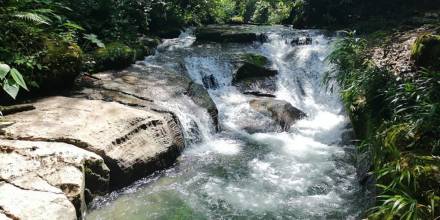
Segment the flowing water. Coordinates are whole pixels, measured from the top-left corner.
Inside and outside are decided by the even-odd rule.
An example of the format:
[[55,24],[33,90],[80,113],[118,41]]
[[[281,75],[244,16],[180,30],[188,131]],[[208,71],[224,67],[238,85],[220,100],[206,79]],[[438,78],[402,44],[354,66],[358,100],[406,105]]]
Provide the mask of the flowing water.
[[[341,144],[341,136],[349,123],[337,94],[328,92],[322,84],[323,74],[330,68],[325,59],[331,49],[333,38],[319,31],[299,31],[284,27],[259,27],[258,31],[265,32],[269,39],[267,43],[241,44],[196,44],[190,33],[183,33],[179,39],[166,40],[158,49],[157,54],[146,59],[143,64],[147,66],[158,66],[175,70],[181,74],[186,74],[195,82],[201,84],[204,76],[212,74],[218,83],[217,87],[208,90],[218,108],[221,132],[216,134],[206,110],[200,109],[189,100],[172,100],[160,104],[175,111],[184,126],[188,146],[174,167],[143,179],[124,189],[95,200],[86,219],[274,219],[358,219],[364,210],[366,199],[356,175],[353,156],[354,147]],[[272,61],[273,68],[279,71],[276,81],[276,99],[284,100],[307,113],[308,117],[295,123],[288,132],[267,132],[250,134],[246,132],[243,125],[250,125],[266,128],[269,119],[251,110],[248,102],[255,97],[243,94],[232,84],[233,56],[242,52],[262,54]],[[310,36],[314,39],[312,45],[292,46],[289,42],[296,36]]]

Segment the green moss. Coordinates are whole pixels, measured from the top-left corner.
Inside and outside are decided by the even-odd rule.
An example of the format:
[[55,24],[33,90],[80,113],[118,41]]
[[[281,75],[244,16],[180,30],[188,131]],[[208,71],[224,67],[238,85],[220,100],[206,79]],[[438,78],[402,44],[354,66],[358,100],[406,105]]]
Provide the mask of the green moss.
[[71,42],[67,42],[60,39],[48,39],[44,42],[47,53],[42,57],[42,65],[46,67],[44,70],[37,71],[34,77],[35,82],[43,89],[48,88],[48,89],[61,88],[71,84],[76,76],[80,73],[82,64],[83,54],[81,48],[76,44]]
[[248,53],[249,54],[244,54],[242,57],[243,60],[248,63],[261,67],[263,67],[269,64],[270,61],[264,56],[256,54],[252,54]]
[[96,64],[95,71],[102,71],[110,69],[123,69],[131,64],[135,61],[136,51],[124,44],[119,42],[115,42],[107,44],[105,48],[100,48],[95,52],[94,57]]
[[412,47],[411,54],[412,58],[418,66],[436,69],[440,69],[440,35],[425,34],[418,37]]

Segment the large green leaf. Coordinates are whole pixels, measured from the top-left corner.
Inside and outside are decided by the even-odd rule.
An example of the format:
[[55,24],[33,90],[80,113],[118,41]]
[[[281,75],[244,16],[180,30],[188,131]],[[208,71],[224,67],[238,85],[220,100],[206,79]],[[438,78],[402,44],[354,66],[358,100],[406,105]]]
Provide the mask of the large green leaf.
[[13,98],[15,99],[18,94],[20,86],[13,80],[9,79],[5,81],[3,85],[3,90]]
[[0,80],[3,80],[6,76],[10,70],[10,67],[6,64],[0,64]]
[[11,75],[13,79],[14,79],[17,84],[23,88],[28,91],[28,89],[24,80],[21,74],[17,69],[13,68],[12,68],[10,72]]
[[98,36],[94,34],[85,34],[84,37],[84,39],[86,39],[93,43],[94,44],[101,48],[104,48],[105,46],[105,45],[99,38],[98,40]]

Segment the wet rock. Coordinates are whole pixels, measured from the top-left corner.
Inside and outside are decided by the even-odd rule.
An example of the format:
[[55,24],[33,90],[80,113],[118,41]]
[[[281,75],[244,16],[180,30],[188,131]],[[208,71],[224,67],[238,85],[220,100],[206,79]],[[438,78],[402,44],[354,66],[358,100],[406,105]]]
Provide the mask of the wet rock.
[[313,41],[314,40],[310,37],[298,37],[294,38],[291,42],[291,45],[295,46],[302,45],[311,45]]
[[278,73],[278,71],[270,68],[270,62],[268,58],[261,55],[255,54],[240,54],[236,59],[234,63],[236,71],[235,71],[233,79],[233,84],[240,90],[244,92],[250,90],[259,91],[263,93],[271,93],[276,91],[276,81],[274,78]]
[[344,130],[341,136],[341,140],[340,144],[343,145],[350,145],[355,144],[356,140],[356,136],[355,132],[353,128],[349,128]]
[[266,93],[259,91],[247,91],[243,92],[243,94],[256,96],[259,97],[268,97],[275,98],[276,96],[272,94],[268,93]]
[[254,31],[250,30],[248,26],[224,26],[210,25],[212,26],[207,26],[200,28],[196,30],[196,38],[198,42],[207,42],[230,43],[251,43],[257,41],[263,42],[267,41],[267,35],[260,33],[255,33]]
[[[2,193],[0,200],[0,207],[3,207],[15,216],[26,216],[30,210],[43,208],[43,210],[50,212],[63,212],[69,213],[71,210],[65,208],[73,205],[76,209],[76,214],[79,218],[84,211],[86,206],[86,196],[91,198],[97,195],[101,195],[107,192],[109,181],[109,170],[105,164],[103,159],[95,153],[89,152],[69,144],[54,142],[28,141],[0,140],[0,181],[3,181],[3,186],[0,186],[0,192]],[[35,199],[36,204],[26,202],[22,204],[8,204],[7,200],[27,200],[25,199]],[[17,192],[17,195],[5,193],[1,192],[1,189],[6,189],[8,188]],[[33,196],[39,195],[57,199],[54,201],[35,198]],[[75,219],[75,211],[71,217],[65,218]],[[52,207],[56,210],[45,210]],[[49,218],[57,217],[56,213],[55,214]],[[6,198],[9,194],[13,198]],[[62,207],[54,207],[55,204]],[[33,217],[38,217],[41,215],[36,215]]]
[[234,82],[238,82],[250,79],[271,77],[277,75],[278,71],[274,70],[269,67],[270,63],[269,59],[267,57],[257,54],[240,54],[238,61],[235,62],[236,66],[238,67],[234,75]]
[[206,89],[201,85],[193,83],[191,79],[184,75],[171,72],[159,67],[134,66],[127,69],[117,72],[108,71],[94,74],[92,78],[86,75],[82,75],[76,80],[77,90],[74,95],[76,97],[101,100],[114,101],[127,105],[141,107],[147,110],[152,109],[162,109],[173,113],[177,109],[168,109],[159,103],[168,102],[172,99],[184,98],[184,94],[188,96],[194,101],[194,103],[207,110],[211,117],[215,127],[218,129],[218,111],[216,106]]
[[111,187],[118,187],[129,184],[138,179],[158,170],[163,169],[173,164],[184,147],[183,136],[179,121],[171,113],[140,110],[128,107],[119,103],[61,97],[51,97],[34,103],[35,110],[15,114],[6,117],[7,120],[14,121],[13,125],[2,129],[0,138],[39,141],[62,142],[74,145],[102,156],[110,170],[110,181]]
[[211,117],[213,121],[216,131],[220,130],[219,126],[218,115],[218,110],[215,104],[204,87],[196,83],[191,83],[189,88],[186,94],[192,98],[196,104],[206,109]]
[[218,88],[218,84],[217,81],[213,75],[211,74],[212,75],[203,76],[202,78],[203,84],[205,87],[206,88],[210,89],[214,89]]
[[293,124],[297,121],[307,116],[304,112],[294,107],[289,103],[285,101],[273,99],[274,98],[261,98],[259,99],[254,99],[250,101],[250,107],[254,110],[262,114],[272,118],[282,129],[284,131],[288,131]]

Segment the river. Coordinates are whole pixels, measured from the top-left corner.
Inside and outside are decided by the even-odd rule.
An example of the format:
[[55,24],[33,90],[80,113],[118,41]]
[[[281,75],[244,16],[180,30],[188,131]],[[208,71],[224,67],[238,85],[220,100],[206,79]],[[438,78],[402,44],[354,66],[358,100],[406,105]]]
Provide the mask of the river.
[[[296,30],[283,26],[257,27],[268,36],[267,42],[248,44],[198,44],[189,30],[176,39],[165,40],[158,48],[156,55],[148,57],[137,65],[144,66],[159,66],[172,69],[178,74],[188,74],[195,83],[203,84],[202,79],[208,74],[215,76],[216,86],[208,90],[218,109],[221,132],[216,133],[208,114],[204,109],[199,109],[188,100],[171,100],[160,104],[176,112],[185,130],[187,147],[175,165],[170,169],[156,173],[109,195],[95,199],[85,218],[92,220],[125,219],[314,219],[358,219],[365,210],[367,199],[356,175],[354,146],[343,144],[342,135],[347,129],[349,122],[337,92],[330,93],[322,83],[323,74],[331,68],[326,60],[335,39],[327,33],[315,30]],[[234,68],[232,58],[236,54],[245,52],[264,55],[271,60],[273,68],[280,72],[276,77],[276,99],[286,101],[305,112],[309,116],[294,124],[288,132],[261,131],[257,133],[248,133],[244,127],[250,125],[262,128],[269,127],[267,118],[249,108],[249,101],[255,97],[242,94],[232,83]],[[314,41],[309,45],[290,45],[292,38],[310,36]]]

